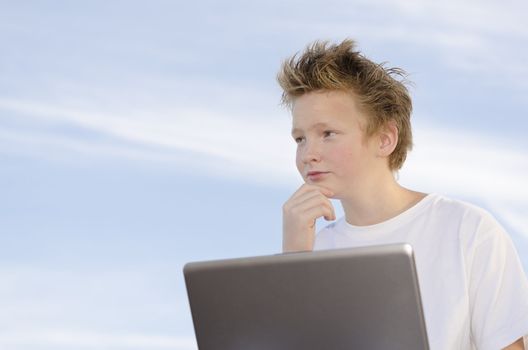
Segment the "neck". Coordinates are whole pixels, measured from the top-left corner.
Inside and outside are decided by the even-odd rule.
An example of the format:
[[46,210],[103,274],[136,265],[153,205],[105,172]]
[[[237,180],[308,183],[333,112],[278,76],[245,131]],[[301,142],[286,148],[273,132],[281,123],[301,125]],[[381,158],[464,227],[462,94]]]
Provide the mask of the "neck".
[[378,179],[369,185],[365,186],[356,193],[341,197],[341,202],[345,213],[346,221],[350,224],[357,226],[364,226],[377,224],[393,218],[413,206],[426,196],[425,194],[409,190],[398,184],[391,173],[384,179]]

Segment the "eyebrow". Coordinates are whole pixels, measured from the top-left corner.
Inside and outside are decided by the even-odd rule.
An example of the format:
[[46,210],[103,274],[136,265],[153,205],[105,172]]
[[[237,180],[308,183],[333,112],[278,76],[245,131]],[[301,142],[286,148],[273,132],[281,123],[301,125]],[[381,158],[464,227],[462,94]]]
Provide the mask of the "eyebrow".
[[[320,122],[313,125],[309,128],[307,129],[309,130],[322,128],[326,128],[329,127],[329,124],[322,122]],[[297,128],[293,128],[291,131],[291,133],[292,135],[301,131],[301,129]]]

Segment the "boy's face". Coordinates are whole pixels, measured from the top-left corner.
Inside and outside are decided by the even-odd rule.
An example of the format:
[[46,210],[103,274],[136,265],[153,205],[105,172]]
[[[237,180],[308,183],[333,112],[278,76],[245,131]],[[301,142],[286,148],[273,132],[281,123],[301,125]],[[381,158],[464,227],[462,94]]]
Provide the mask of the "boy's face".
[[334,198],[342,198],[352,196],[376,178],[375,173],[379,167],[380,161],[377,155],[378,144],[375,137],[367,139],[362,129],[366,121],[365,117],[358,108],[355,98],[352,94],[341,91],[309,92],[295,99],[292,112],[293,120],[292,135],[297,144],[296,164],[299,171],[306,183],[322,186],[334,192]]

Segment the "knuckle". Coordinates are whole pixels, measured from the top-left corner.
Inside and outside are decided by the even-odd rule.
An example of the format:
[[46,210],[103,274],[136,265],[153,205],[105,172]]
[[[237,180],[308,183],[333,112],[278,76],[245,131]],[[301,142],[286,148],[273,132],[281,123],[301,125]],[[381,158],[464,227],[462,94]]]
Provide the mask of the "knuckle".
[[302,214],[302,211],[297,207],[292,207],[289,212],[292,214],[297,216]]

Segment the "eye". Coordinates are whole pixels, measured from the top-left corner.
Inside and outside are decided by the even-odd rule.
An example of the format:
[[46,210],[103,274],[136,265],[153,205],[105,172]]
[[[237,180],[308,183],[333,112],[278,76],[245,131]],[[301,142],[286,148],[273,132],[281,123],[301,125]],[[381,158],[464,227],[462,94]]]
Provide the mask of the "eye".
[[325,138],[328,137],[335,136],[336,134],[336,132],[328,130],[326,131],[324,131],[323,134]]
[[297,144],[301,143],[304,139],[304,137],[294,137],[294,139]]

